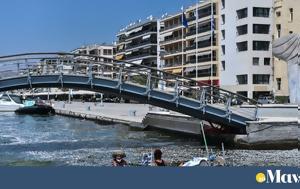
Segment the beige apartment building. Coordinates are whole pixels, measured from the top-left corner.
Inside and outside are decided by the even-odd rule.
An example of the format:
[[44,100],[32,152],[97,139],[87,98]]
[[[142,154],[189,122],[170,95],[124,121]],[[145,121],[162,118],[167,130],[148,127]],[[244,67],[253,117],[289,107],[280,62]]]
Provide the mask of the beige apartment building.
[[219,65],[218,61],[219,47],[219,42],[218,38],[219,34],[218,30],[219,14],[219,0],[214,0],[210,1],[200,2],[199,3],[191,6],[184,10],[185,18],[186,16],[187,26],[182,23],[183,19],[183,13],[179,12],[173,15],[165,16],[160,23],[160,49],[164,52],[161,60],[163,65],[163,70],[172,73],[195,79],[204,83],[216,85],[219,85]]
[[[274,29],[273,38],[274,40],[283,36],[293,33],[300,33],[300,0],[274,0]],[[275,95],[279,101],[287,101],[289,94],[288,84],[288,80],[287,63],[284,61],[274,57],[274,89]]]

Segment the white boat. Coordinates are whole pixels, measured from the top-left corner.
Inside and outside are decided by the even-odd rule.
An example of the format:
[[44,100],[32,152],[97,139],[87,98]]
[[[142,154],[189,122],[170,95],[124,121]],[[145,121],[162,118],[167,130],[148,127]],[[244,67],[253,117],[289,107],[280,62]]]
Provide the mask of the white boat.
[[9,94],[5,93],[7,94],[0,94],[0,112],[13,112],[18,109],[24,106],[20,97],[16,95]]

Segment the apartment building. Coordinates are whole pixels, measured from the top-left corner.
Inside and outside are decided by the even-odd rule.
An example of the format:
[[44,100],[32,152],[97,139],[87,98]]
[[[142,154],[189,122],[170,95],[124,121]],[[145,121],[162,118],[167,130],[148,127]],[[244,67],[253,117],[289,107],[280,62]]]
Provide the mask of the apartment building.
[[[296,33],[300,34],[300,1],[294,0],[274,0],[274,12],[273,39],[277,39],[283,36],[288,35],[292,33]],[[287,63],[284,61],[274,57],[274,80],[275,96],[277,97],[278,101],[285,102],[288,100],[289,93],[288,82],[288,78]]]
[[[219,85],[219,73],[218,54],[219,48],[218,33],[219,35],[218,28],[219,17],[218,10],[218,0],[214,0],[210,1],[200,2],[199,3],[189,7],[182,12],[163,18],[160,23],[161,27],[160,32],[160,47],[163,52],[162,61],[164,66],[163,70],[172,73],[195,79],[204,83],[216,85]],[[184,27],[183,18],[185,15],[187,24]]]
[[138,21],[138,23],[133,23],[128,26],[120,31],[117,35],[117,45],[115,59],[122,61],[133,62],[131,63],[140,64],[152,67],[156,67],[157,65],[157,21],[153,17],[149,17],[145,22]]
[[219,8],[221,21],[219,22],[220,34],[219,42],[221,47],[221,51],[219,55],[221,67],[220,74],[221,87],[240,94],[250,98],[256,98],[273,94],[273,77],[272,50],[272,35],[273,21],[272,14],[273,0],[239,0],[238,3],[234,0],[220,0],[220,4]]
[[[102,63],[106,63],[108,64],[113,62],[112,58],[113,60],[116,51],[116,47],[114,45],[100,44],[95,44],[91,45],[83,46],[82,47],[72,50],[71,53],[85,55],[89,55],[102,56],[98,58],[93,58],[97,61],[98,61]],[[108,66],[106,67],[99,64],[97,70],[98,73],[102,72],[103,75],[108,76],[114,77],[115,73],[112,68],[113,67]],[[81,62],[84,62],[84,59],[89,59],[86,57],[82,56],[78,56],[77,59],[81,59]],[[83,71],[85,70],[80,70]]]

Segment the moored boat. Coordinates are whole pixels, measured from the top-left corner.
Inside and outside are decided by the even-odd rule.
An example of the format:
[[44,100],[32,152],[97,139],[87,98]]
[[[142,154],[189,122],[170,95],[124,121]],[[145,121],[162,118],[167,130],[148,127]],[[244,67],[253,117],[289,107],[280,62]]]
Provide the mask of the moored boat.
[[22,107],[24,107],[21,97],[16,95],[6,93],[4,94],[0,94],[0,112],[13,112],[18,109]]
[[20,114],[40,115],[44,115],[55,114],[55,111],[53,107],[49,105],[46,104],[40,100],[35,100],[37,101],[26,101],[25,103],[25,107],[22,107],[16,110],[15,113]]

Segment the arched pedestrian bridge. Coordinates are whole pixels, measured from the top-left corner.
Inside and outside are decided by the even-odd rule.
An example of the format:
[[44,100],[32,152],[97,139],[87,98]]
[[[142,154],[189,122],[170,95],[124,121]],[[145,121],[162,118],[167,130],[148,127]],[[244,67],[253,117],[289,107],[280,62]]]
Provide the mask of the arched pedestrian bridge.
[[[231,92],[187,78],[165,72],[154,68],[127,62],[121,62],[116,60],[98,56],[67,53],[28,53],[0,57],[0,92],[19,89],[40,88],[67,88],[80,89],[113,94],[136,100],[140,102],[153,105],[175,111],[224,126],[233,127],[244,131],[246,126],[246,121],[256,120],[257,105],[256,101],[252,100]],[[240,108],[240,104],[248,104],[253,105],[251,109]]]

